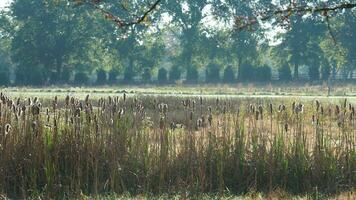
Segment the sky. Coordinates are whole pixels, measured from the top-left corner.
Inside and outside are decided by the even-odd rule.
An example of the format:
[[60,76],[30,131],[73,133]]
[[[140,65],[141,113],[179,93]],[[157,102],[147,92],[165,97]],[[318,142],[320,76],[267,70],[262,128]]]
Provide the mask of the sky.
[[1,9],[5,7],[7,5],[8,5],[11,0],[0,0],[0,7]]

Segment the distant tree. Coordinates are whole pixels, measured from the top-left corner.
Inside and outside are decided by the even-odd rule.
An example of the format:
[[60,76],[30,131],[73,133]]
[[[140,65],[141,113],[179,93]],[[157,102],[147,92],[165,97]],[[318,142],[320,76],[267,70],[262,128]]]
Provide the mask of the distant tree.
[[249,81],[253,81],[253,80],[255,76],[255,71],[252,65],[248,63],[244,63],[239,66],[238,75],[238,81],[243,82]]
[[198,75],[199,77],[198,71],[196,67],[197,66],[192,66],[188,67],[187,71],[186,82],[190,84],[196,84],[198,81]]
[[320,76],[319,65],[311,65],[313,66],[309,66],[308,71],[308,73],[310,81],[316,81],[320,79]]
[[0,71],[0,86],[8,86],[10,84],[9,73],[6,71]]
[[331,68],[329,64],[326,63],[322,65],[321,68],[321,79],[325,81],[328,80],[331,74]]
[[146,69],[145,67],[142,75],[142,80],[145,82],[143,83],[147,83],[151,82],[152,76],[151,69],[146,67]]
[[105,70],[100,68],[100,69],[97,70],[97,78],[96,83],[99,85],[105,84],[107,81],[107,74]]
[[267,82],[271,81],[272,72],[270,67],[266,65],[265,66],[259,67],[254,70],[256,70],[255,73],[255,80],[259,82]]
[[158,78],[158,83],[163,84],[167,83],[167,70],[164,68],[160,68],[158,72],[158,76],[157,80]]
[[133,81],[133,77],[134,79],[135,74],[132,67],[126,67],[124,73],[124,80],[122,80],[126,83],[132,83]]
[[292,80],[291,70],[289,66],[288,65],[284,65],[281,68],[280,67],[278,71],[279,75],[279,80],[284,82],[288,82]]
[[223,79],[225,83],[234,83],[236,79],[234,73],[234,71],[231,65],[229,65],[229,66],[225,68],[224,73],[224,75]]
[[89,79],[89,77],[87,73],[83,72],[77,72],[75,75],[74,79],[74,83],[77,85],[84,85],[88,83]]
[[208,83],[218,83],[220,80],[220,70],[219,65],[215,64],[216,63],[213,63],[209,64],[206,68],[206,78],[205,82]]
[[112,84],[116,84],[118,75],[119,75],[119,71],[115,68],[112,68],[109,72],[109,83]]
[[173,65],[173,66],[170,71],[169,74],[169,81],[173,83],[181,79],[181,70],[179,66],[177,65]]

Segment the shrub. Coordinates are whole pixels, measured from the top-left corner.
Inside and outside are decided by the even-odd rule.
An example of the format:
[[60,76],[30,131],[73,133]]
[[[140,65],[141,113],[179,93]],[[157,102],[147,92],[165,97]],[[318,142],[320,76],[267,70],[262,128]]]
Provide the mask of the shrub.
[[9,77],[9,73],[5,71],[0,71],[0,86],[8,86],[10,83]]
[[288,65],[284,65],[280,68],[279,69],[278,71],[279,75],[279,80],[282,81],[287,82],[292,80],[291,70],[289,66]]
[[164,68],[160,68],[158,72],[158,78],[157,78],[159,83],[162,84],[167,83],[167,70]]
[[83,85],[88,83],[89,79],[89,77],[87,73],[83,72],[77,72],[75,75],[74,79],[74,83],[78,85]]
[[152,82],[151,81],[152,77],[151,70],[150,68],[145,68],[142,75],[142,80],[146,83]]
[[97,79],[96,83],[99,85],[105,84],[107,81],[107,74],[105,70],[103,69],[98,69],[97,72]]
[[187,72],[186,82],[192,84],[196,84],[198,81],[198,71],[196,67],[194,66],[190,66],[192,67],[188,67]]
[[220,80],[220,70],[219,65],[215,64],[216,63],[213,63],[209,64],[206,68],[206,78],[205,82],[208,83],[218,83]]
[[254,69],[252,65],[248,63],[245,63],[240,66],[239,67],[238,76],[238,80],[241,82],[249,81],[253,81],[254,79],[255,73]]
[[318,80],[320,79],[320,75],[319,66],[318,66],[312,65],[314,66],[309,66],[308,71],[309,78],[311,81]]
[[324,80],[328,80],[331,74],[331,68],[329,64],[326,64],[322,66],[321,69],[321,79]]
[[181,79],[181,70],[179,66],[178,65],[174,65],[170,71],[169,74],[169,78],[170,82],[175,82]]
[[133,67],[127,67],[126,69],[125,67],[124,76],[124,82],[127,83],[131,83],[133,80],[135,74],[132,68]]
[[224,71],[224,74],[223,79],[225,83],[234,83],[236,79],[234,73],[232,66],[231,65],[227,67],[226,67]]
[[255,80],[259,82],[267,82],[271,81],[272,72],[270,67],[265,65],[266,66],[260,67],[255,69]]
[[109,83],[111,84],[115,84],[117,81],[117,77],[119,74],[119,72],[116,68],[112,68],[109,72]]

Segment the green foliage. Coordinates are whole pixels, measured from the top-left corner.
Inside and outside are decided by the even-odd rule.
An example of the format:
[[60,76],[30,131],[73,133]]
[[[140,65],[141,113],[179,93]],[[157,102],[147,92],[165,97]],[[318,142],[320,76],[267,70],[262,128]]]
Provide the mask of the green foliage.
[[279,68],[278,72],[279,76],[279,80],[283,82],[288,82],[292,80],[292,77],[290,67],[288,65],[284,65],[280,68]]
[[10,84],[9,73],[5,71],[0,71],[0,86],[8,86]]
[[320,75],[319,66],[317,65],[313,65],[315,66],[309,66],[308,71],[309,79],[312,81],[318,81],[320,79]]
[[135,73],[132,67],[128,66],[130,67],[126,67],[124,73],[124,83],[132,83],[133,81],[133,79],[135,75]]
[[258,67],[255,69],[255,81],[262,82],[267,82],[271,81],[272,73],[271,68],[269,66],[265,65],[266,66]]
[[243,82],[249,81],[253,81],[255,76],[255,71],[253,66],[249,63],[243,63],[243,64],[239,66],[238,75],[238,81]]
[[160,68],[158,72],[158,76],[157,79],[159,84],[163,84],[167,83],[167,73],[168,73],[166,69],[164,68]]
[[97,78],[96,82],[98,85],[102,85],[107,83],[107,74],[105,70],[100,68],[100,69],[97,70]]
[[117,78],[119,74],[119,72],[116,68],[112,68],[109,72],[109,78],[108,80],[110,84],[116,84],[117,82]]
[[77,72],[74,77],[74,83],[77,85],[83,85],[83,86],[87,84],[89,80],[89,77],[87,73],[83,72]]
[[169,72],[169,80],[171,83],[175,83],[177,81],[181,79],[181,70],[179,66],[177,65],[173,65],[173,66]]
[[218,64],[214,63],[210,63],[206,68],[206,77],[205,82],[208,83],[216,83],[220,82],[220,66]]
[[151,69],[149,68],[145,68],[143,74],[142,73],[142,78],[145,84],[146,83],[150,83],[152,78],[152,76]]
[[224,71],[223,79],[225,83],[234,83],[236,80],[235,76],[234,71],[231,65],[230,65],[226,67]]
[[198,83],[199,74],[197,69],[196,66],[193,65],[193,66],[188,67],[187,71],[186,82],[190,84],[194,84]]

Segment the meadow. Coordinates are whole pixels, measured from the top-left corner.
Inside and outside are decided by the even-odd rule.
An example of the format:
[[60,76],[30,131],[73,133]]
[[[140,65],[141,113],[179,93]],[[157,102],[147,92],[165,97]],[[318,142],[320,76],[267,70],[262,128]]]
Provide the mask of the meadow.
[[281,197],[304,196],[314,199],[328,198],[346,192],[345,198],[353,199],[352,192],[356,186],[356,117],[354,96],[326,97],[309,95],[297,97],[283,96],[240,95],[240,97],[227,94],[223,95],[193,94],[179,95],[139,94],[139,92],[123,93],[120,89],[109,92],[94,92],[90,88],[81,92],[69,92],[63,89],[29,90],[12,88],[2,90],[0,98],[0,194],[15,199],[36,197],[60,199],[117,195],[151,195],[155,196],[176,195],[180,198],[193,198],[205,194],[219,197],[233,195],[249,196],[260,198],[259,194],[282,194]]

